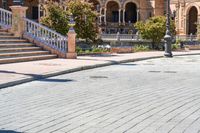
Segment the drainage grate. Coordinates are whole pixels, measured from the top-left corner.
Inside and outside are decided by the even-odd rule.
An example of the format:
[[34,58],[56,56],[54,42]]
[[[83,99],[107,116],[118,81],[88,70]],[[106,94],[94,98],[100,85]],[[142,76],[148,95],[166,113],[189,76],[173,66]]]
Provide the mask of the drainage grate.
[[185,61],[188,62],[197,62],[197,60],[187,60],[189,61]]
[[104,79],[109,77],[106,76],[90,76],[90,78],[95,79]]
[[164,73],[178,73],[175,71],[164,71]]
[[162,71],[150,71],[148,72],[155,73],[160,73]]
[[144,64],[142,65],[154,65],[156,64],[146,63]]

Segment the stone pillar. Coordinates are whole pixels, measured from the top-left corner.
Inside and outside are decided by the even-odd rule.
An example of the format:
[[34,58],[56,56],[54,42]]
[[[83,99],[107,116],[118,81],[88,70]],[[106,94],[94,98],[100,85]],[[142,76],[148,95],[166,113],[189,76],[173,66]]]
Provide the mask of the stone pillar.
[[104,8],[104,22],[106,25],[106,10],[108,9]]
[[77,58],[76,47],[76,34],[74,30],[73,29],[69,30],[69,32],[67,33],[68,37],[68,48],[66,56],[67,59],[76,59]]
[[102,22],[102,8],[100,8],[100,14],[99,18],[100,20],[99,21],[101,26]]
[[125,9],[123,9],[123,23],[125,26]]
[[119,9],[119,19],[118,22],[120,26],[121,23],[121,9]]
[[137,21],[139,21],[139,9],[137,9]]
[[14,35],[18,37],[22,37],[23,33],[24,33],[25,25],[25,20],[24,22],[23,18],[26,17],[26,11],[28,8],[29,7],[15,6],[10,6],[10,7],[12,11],[12,22],[13,20],[12,24],[11,31]]

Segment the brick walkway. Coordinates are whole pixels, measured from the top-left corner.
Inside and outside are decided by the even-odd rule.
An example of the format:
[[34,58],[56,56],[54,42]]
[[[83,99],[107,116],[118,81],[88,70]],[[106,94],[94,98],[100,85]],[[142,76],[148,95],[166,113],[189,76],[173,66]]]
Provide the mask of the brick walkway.
[[80,133],[131,133],[193,133],[199,133],[200,129],[200,84],[199,80],[200,74],[200,56],[190,56],[186,57],[182,56],[171,59],[164,58],[148,60],[126,64],[122,64],[101,68],[73,73],[36,81],[0,90],[0,130],[4,131],[9,130],[18,132],[35,133]]

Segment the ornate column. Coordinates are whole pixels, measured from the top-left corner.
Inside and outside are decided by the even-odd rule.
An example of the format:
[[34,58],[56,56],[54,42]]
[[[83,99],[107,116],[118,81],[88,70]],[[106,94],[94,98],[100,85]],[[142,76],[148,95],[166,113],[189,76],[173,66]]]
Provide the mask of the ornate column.
[[180,30],[179,19],[179,3],[177,3],[175,7],[176,7],[175,21],[176,26],[176,30],[177,34],[180,34],[179,28]]
[[102,22],[102,8],[100,8],[100,14],[99,18],[100,20],[99,21],[101,26]]
[[183,3],[180,3],[180,29],[179,30],[180,34],[185,34],[186,36],[187,32],[187,28],[188,24],[186,20],[188,16],[186,16],[188,15],[184,13],[185,9],[185,3],[181,2]]
[[107,23],[106,20],[106,13],[107,9],[105,7],[104,9],[104,23],[106,24]]
[[123,23],[125,26],[125,9],[123,9]]
[[119,9],[119,17],[118,22],[120,26],[121,23],[121,9]]
[[140,13],[139,15],[139,9],[137,9],[137,21],[139,21],[139,17]]

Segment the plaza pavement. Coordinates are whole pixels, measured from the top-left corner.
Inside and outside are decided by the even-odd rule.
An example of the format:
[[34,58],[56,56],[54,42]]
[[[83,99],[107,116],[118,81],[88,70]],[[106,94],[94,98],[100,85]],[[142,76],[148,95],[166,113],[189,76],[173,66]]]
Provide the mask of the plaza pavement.
[[200,133],[200,84],[199,80],[200,74],[200,55],[182,56],[171,58],[163,58],[146,60],[115,65],[88,70],[71,73],[35,81],[3,89],[0,89],[0,133]]
[[[38,61],[24,62],[20,63],[4,64],[0,65],[0,88],[3,88],[35,80],[35,79],[39,79],[58,75],[77,71],[88,69],[105,66],[121,63],[124,63],[133,61],[137,61],[146,59],[157,58],[163,57],[163,51],[154,51],[150,52],[143,52],[124,54],[101,55],[97,56],[79,56],[78,59],[54,59]],[[196,55],[200,54],[200,50],[194,50],[196,51],[191,51],[173,52],[174,56],[189,55]]]

